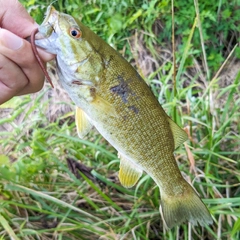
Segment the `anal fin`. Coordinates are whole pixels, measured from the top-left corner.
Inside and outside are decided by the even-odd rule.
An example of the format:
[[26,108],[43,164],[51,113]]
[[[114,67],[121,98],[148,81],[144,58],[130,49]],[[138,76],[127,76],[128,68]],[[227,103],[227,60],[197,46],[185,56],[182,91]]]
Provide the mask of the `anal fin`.
[[81,108],[77,107],[76,108],[75,121],[76,123],[78,136],[82,139],[83,138],[88,134],[92,127],[92,125],[88,119],[86,114]]
[[124,157],[120,154],[119,153],[120,163],[119,178],[120,181],[123,187],[124,186],[126,188],[130,188],[134,186],[141,176],[143,171],[135,164],[134,164],[129,160]]

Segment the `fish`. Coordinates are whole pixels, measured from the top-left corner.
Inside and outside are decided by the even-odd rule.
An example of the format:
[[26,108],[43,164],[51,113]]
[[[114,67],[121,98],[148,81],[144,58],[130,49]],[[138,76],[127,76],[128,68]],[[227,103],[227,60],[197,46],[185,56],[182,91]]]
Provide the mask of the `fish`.
[[84,138],[94,126],[103,137],[117,150],[120,161],[119,178],[121,184],[127,188],[133,187],[145,171],[155,182],[160,189],[160,213],[162,213],[164,225],[168,229],[188,221],[194,225],[200,224],[202,226],[212,224],[213,220],[209,211],[195,190],[183,177],[178,167],[174,154],[174,150],[187,140],[187,133],[168,116],[147,84],[131,64],[119,53],[86,26],[72,16],[58,11],[51,4],[47,9],[45,18],[39,27],[36,35],[35,44],[46,51],[56,55],[56,67],[60,83],[77,107],[75,116],[77,131],[80,138]]

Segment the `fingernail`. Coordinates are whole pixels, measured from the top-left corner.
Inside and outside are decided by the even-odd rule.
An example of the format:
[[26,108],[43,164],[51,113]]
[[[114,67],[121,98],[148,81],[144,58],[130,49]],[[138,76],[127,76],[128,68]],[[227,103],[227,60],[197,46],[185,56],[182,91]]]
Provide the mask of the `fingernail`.
[[4,29],[0,29],[0,41],[1,45],[3,45],[8,48],[12,50],[16,50],[22,47],[23,43],[23,39],[12,33],[11,32]]

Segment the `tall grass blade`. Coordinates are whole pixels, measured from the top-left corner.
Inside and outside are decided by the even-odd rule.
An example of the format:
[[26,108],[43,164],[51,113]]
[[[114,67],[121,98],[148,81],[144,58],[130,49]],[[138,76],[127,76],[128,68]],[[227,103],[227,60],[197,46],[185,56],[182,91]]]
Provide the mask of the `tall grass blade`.
[[18,238],[11,227],[8,222],[3,216],[4,215],[0,214],[0,223],[9,235],[11,239],[16,240],[20,240],[20,238]]

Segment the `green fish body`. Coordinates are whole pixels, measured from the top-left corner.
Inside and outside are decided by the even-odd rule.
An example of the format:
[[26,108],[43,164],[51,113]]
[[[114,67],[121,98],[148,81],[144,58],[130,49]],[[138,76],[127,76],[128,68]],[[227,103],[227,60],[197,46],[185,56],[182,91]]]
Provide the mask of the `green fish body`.
[[149,174],[160,188],[161,198],[161,208],[166,226],[170,228],[185,221],[189,221],[194,224],[204,225],[212,223],[212,219],[207,209],[194,190],[184,179],[179,170],[173,153],[175,149],[187,139],[186,133],[175,123],[169,118],[145,82],[131,65],[116,51],[88,28],[69,15],[60,13],[50,6],[47,11],[46,18],[39,28],[42,39],[36,40],[36,45],[41,47],[50,52],[56,54],[57,68],[60,81],[62,85],[76,105],[76,123],[79,136],[83,138],[94,126],[99,132],[119,153],[120,162],[119,179],[124,187],[133,187],[144,171]]

